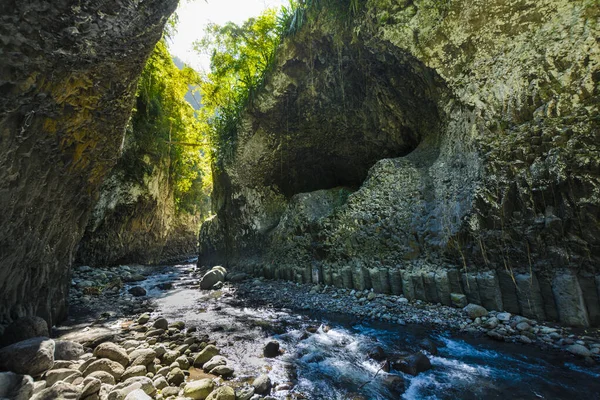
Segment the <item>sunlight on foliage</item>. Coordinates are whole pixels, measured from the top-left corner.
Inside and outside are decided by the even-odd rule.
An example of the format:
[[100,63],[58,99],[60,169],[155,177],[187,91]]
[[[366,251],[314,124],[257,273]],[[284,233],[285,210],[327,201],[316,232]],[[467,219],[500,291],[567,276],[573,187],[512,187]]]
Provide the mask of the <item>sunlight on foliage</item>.
[[147,62],[139,81],[135,107],[128,130],[128,142],[119,165],[128,178],[143,184],[146,176],[152,173],[155,166],[166,164],[169,172],[169,183],[174,193],[176,205],[179,211],[204,214],[208,213],[208,198],[212,186],[209,160],[205,149],[207,144],[204,135],[208,128],[196,116],[192,107],[184,98],[191,85],[198,85],[200,81],[198,74],[191,68],[185,67],[181,70],[175,65],[163,39],[158,43]]

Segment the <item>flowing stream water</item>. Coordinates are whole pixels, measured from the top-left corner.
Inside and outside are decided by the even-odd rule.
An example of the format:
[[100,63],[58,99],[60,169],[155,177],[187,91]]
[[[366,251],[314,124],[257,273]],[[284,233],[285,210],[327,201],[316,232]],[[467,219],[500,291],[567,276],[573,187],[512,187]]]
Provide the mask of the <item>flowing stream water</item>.
[[[317,309],[308,314],[282,309],[243,305],[243,300],[237,298],[233,289],[226,288],[220,291],[201,291],[192,286],[199,278],[191,276],[192,264],[164,268],[141,283],[155,302],[155,312],[171,320],[182,320],[189,326],[197,326],[201,332],[206,331],[222,350],[236,370],[236,381],[247,381],[261,372],[268,373],[274,383],[289,383],[292,389],[275,391],[273,396],[279,398],[346,399],[600,399],[600,368],[579,367],[570,356],[556,352],[543,351],[535,347],[493,341],[488,339],[437,331],[422,325],[403,326],[356,319],[350,316],[321,314]],[[417,351],[419,342],[428,336],[440,344],[438,355],[429,355],[433,368],[415,377],[394,371],[390,374],[380,371],[379,363],[370,359],[366,353],[375,346],[381,346],[387,354],[397,354],[408,351]],[[284,352],[281,356],[271,359],[262,357],[263,345],[270,339],[278,340]],[[392,375],[400,376],[406,383],[401,390],[393,384]],[[173,289],[161,290],[158,285],[173,282]],[[307,334],[308,327],[316,328],[316,334]]]

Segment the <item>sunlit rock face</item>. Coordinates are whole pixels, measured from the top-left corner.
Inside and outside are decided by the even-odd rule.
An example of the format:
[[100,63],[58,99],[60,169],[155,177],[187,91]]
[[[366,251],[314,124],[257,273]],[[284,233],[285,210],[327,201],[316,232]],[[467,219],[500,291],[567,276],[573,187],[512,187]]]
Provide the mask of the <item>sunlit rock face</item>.
[[450,293],[465,294],[468,301],[537,318],[557,320],[570,325],[596,325],[600,323],[600,270],[600,151],[600,91],[599,9],[595,0],[489,1],[463,0],[448,2],[371,0],[354,22],[338,21],[326,12],[305,25],[300,33],[286,40],[264,89],[239,126],[236,149],[216,171],[214,205],[218,215],[203,225],[200,235],[200,264],[223,263],[269,277],[405,293],[409,297],[450,303]]
[[100,184],[119,156],[126,123],[130,115],[137,78],[147,57],[160,37],[167,18],[177,5],[175,0],[154,0],[127,2],[103,0],[85,2],[36,0],[24,2],[8,0],[0,4],[0,154],[0,309],[0,324],[25,315],[40,315],[51,325],[65,315],[70,266],[74,249],[83,232]]

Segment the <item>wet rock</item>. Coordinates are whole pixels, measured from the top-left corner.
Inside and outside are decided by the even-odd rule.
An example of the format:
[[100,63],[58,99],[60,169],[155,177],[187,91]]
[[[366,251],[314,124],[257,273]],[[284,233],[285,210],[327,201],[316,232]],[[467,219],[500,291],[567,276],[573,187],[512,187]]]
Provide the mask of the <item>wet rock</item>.
[[519,331],[530,331],[531,329],[531,327],[528,322],[524,321],[517,324],[516,324],[515,328]]
[[398,361],[393,363],[392,366],[395,370],[399,371],[415,376],[422,372],[426,371],[431,369],[431,364],[429,358],[421,352],[416,352],[418,353],[413,354]]
[[377,346],[368,351],[367,356],[372,359],[376,361],[381,361],[385,360],[387,356],[386,355],[384,350],[381,346]]
[[167,320],[164,318],[159,318],[153,323],[153,327],[157,329],[167,330],[169,325]]
[[147,292],[146,291],[143,287],[139,286],[133,286],[135,287],[131,287],[128,291],[130,294],[136,297],[146,296]]
[[275,341],[270,341],[265,345],[263,350],[263,354],[265,357],[272,358],[276,357],[280,355],[280,346],[279,342]]
[[210,371],[216,367],[222,365],[226,365],[228,360],[224,357],[219,355],[217,355],[213,357],[203,365],[203,369],[206,373]]
[[450,296],[452,305],[455,307],[460,308],[467,306],[467,299],[466,295],[457,293],[451,293]]
[[76,400],[80,398],[81,394],[81,389],[77,386],[64,382],[57,382],[56,384],[49,388],[44,389],[37,394],[32,397],[31,400],[55,400],[59,399],[64,400]]
[[437,355],[438,353],[438,347],[436,343],[431,339],[429,338],[425,338],[419,342],[419,347],[420,347],[428,352],[433,355]]
[[55,340],[54,360],[66,360],[70,361],[73,360],[77,360],[80,356],[84,354],[84,347],[80,344],[72,341],[62,340]]
[[69,377],[73,376],[78,377],[82,374],[77,370],[66,368],[61,368],[59,369],[55,369],[48,371],[45,375],[45,379],[48,387],[53,386],[56,382],[65,380]]
[[405,382],[403,378],[401,376],[397,375],[386,375],[383,379],[383,384],[391,390],[391,391],[399,393],[403,393],[405,389]]
[[480,317],[487,316],[488,312],[485,308],[479,305],[471,303],[464,307],[462,311],[466,312],[469,317],[469,318],[474,319]]
[[171,369],[171,370],[167,376],[167,380],[170,385],[173,385],[178,386],[185,381],[185,376],[182,370],[178,367],[175,368]]
[[119,380],[124,372],[124,367],[119,363],[106,358],[102,358],[94,361],[84,370],[83,375],[86,377],[95,372],[99,371],[103,371],[109,373],[115,378],[115,382]]
[[582,345],[578,344],[574,344],[567,347],[566,350],[572,354],[576,355],[580,357],[590,357],[591,353],[589,349]]
[[204,400],[212,392],[214,388],[214,382],[210,379],[199,379],[201,380],[187,382],[184,388],[183,395],[188,398],[196,400]]
[[[180,331],[182,331],[185,327],[185,322],[183,321],[178,321],[171,323],[169,326],[170,328],[174,328]],[[192,339],[194,339],[193,337]]]
[[203,275],[200,282],[200,288],[206,290],[210,289],[216,284],[221,281],[224,281],[225,277],[225,274],[222,269],[215,267]]
[[213,357],[220,354],[220,350],[216,347],[213,345],[208,345],[198,354],[194,360],[193,366],[197,367],[202,368],[204,364],[208,361]]
[[150,319],[150,315],[146,313],[144,313],[138,318],[137,323],[141,325],[143,325],[147,323]]
[[126,369],[121,378],[122,380],[126,380],[132,377],[145,376],[147,372],[147,370],[146,366],[142,365],[135,365],[137,366],[132,366]]
[[39,317],[36,316],[32,317],[23,317],[13,322],[6,327],[0,341],[0,347],[6,346],[29,339],[37,337],[50,337],[49,333],[48,326],[45,320]]
[[23,400],[29,400],[34,391],[34,383],[32,378],[27,375],[21,375],[10,372],[0,372],[0,399]]
[[491,330],[490,332],[489,330],[486,334],[493,339],[500,341],[504,341],[504,335],[503,335],[497,331]]
[[220,365],[213,368],[209,371],[210,374],[224,377],[228,377],[234,374],[234,370],[232,367],[225,365]]
[[498,318],[494,317],[492,317],[485,321],[484,326],[488,329],[492,329],[496,328],[499,324],[499,322]]
[[19,342],[0,349],[0,370],[6,370],[25,375],[37,376],[41,374],[52,367],[54,362],[54,356],[55,344],[53,340],[46,337],[38,337]]
[[524,335],[520,335],[518,340],[525,344],[531,344],[532,342],[532,340],[528,337]]
[[236,392],[236,399],[239,400],[248,400],[252,398],[254,394],[254,388],[252,387],[245,387],[241,388],[238,388]]
[[221,386],[209,394],[209,396],[205,399],[208,400],[236,400],[235,396],[235,392],[233,388],[228,386]]
[[107,358],[114,361],[120,363],[123,367],[127,367],[130,361],[129,357],[126,350],[120,346],[114,343],[110,342],[106,342],[99,345],[94,349],[93,354],[95,357],[102,358]]
[[271,380],[270,379],[268,375],[264,374],[263,374],[255,378],[252,384],[252,385],[254,389],[255,393],[262,395],[266,395],[270,393],[272,386]]

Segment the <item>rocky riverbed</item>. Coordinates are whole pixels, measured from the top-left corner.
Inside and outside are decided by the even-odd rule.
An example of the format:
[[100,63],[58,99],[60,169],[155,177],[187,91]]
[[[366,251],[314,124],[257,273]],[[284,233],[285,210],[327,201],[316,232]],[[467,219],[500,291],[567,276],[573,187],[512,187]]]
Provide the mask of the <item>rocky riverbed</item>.
[[520,398],[571,398],[572,394],[600,393],[599,344],[597,332],[576,331],[470,305],[462,309],[411,301],[399,296],[252,278],[243,274],[227,274],[222,270],[207,274],[191,264],[162,267],[127,266],[99,269],[80,267],[74,271],[71,294],[71,320],[49,332],[42,319],[25,319],[6,329],[3,338],[6,347],[0,350],[0,367],[13,372],[0,373],[0,397],[19,399],[188,399],[337,398],[341,399],[436,398],[501,398],[509,393]]

